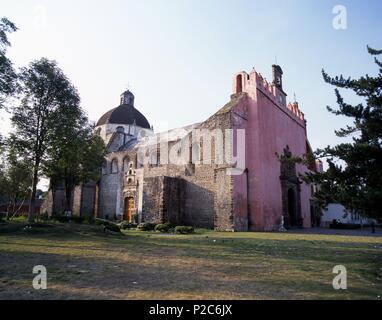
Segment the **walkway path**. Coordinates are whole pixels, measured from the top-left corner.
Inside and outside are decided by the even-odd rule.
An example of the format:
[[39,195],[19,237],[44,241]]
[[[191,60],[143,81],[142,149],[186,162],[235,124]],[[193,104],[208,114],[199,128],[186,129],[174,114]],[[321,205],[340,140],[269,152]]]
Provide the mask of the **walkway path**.
[[313,234],[317,234],[338,235],[358,236],[375,237],[382,237],[382,231],[381,229],[377,229],[375,234],[371,233],[371,228],[366,228],[354,230],[342,230],[338,229],[318,228],[314,228],[310,229],[297,229],[288,231],[288,233],[292,233]]

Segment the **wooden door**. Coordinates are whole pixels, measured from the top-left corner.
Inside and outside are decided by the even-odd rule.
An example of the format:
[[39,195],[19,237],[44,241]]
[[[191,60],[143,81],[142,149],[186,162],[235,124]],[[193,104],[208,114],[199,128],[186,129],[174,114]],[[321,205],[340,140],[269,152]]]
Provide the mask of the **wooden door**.
[[124,216],[124,220],[131,222],[132,222],[135,209],[134,202],[134,198],[132,197],[127,197],[126,199],[125,197]]

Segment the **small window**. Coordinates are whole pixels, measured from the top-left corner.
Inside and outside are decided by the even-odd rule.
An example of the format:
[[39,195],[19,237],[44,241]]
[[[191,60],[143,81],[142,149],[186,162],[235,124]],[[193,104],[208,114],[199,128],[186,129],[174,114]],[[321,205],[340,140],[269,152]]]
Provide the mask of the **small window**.
[[136,168],[140,168],[144,167],[146,160],[148,156],[149,155],[142,154],[142,152],[138,152],[140,153],[137,153],[136,160]]
[[236,79],[236,92],[237,94],[242,92],[243,90],[243,82],[242,75],[238,75]]
[[126,157],[125,159],[124,157],[123,164],[123,168],[124,172],[126,172],[130,169],[128,168],[132,165],[129,166],[129,163],[130,161],[128,157]]
[[120,133],[124,133],[125,130],[124,127],[120,126],[119,125],[116,129],[117,132]]
[[150,165],[153,166],[159,166],[160,162],[160,149],[159,149],[152,151],[150,155]]
[[195,164],[199,163],[201,159],[200,154],[200,147],[199,143],[192,143],[192,145],[190,147],[189,159],[190,159],[189,163],[191,164]]
[[118,161],[119,160],[115,159],[111,162],[111,173],[118,173]]

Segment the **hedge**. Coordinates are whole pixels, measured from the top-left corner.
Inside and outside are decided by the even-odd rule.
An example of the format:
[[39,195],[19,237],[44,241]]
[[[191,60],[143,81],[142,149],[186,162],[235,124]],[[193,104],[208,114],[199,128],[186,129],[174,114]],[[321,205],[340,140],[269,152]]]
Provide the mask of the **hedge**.
[[175,233],[180,234],[190,234],[194,233],[194,228],[190,226],[179,226],[175,227]]
[[155,228],[156,224],[155,223],[151,223],[145,222],[147,223],[141,223],[138,225],[138,229],[142,231],[153,231]]

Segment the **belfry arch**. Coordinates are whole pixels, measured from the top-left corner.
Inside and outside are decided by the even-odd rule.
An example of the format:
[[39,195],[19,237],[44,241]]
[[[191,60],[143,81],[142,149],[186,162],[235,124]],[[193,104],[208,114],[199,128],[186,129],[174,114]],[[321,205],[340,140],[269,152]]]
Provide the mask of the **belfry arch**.
[[240,73],[238,76],[237,74],[236,81],[236,93],[241,93],[243,90],[243,77]]

